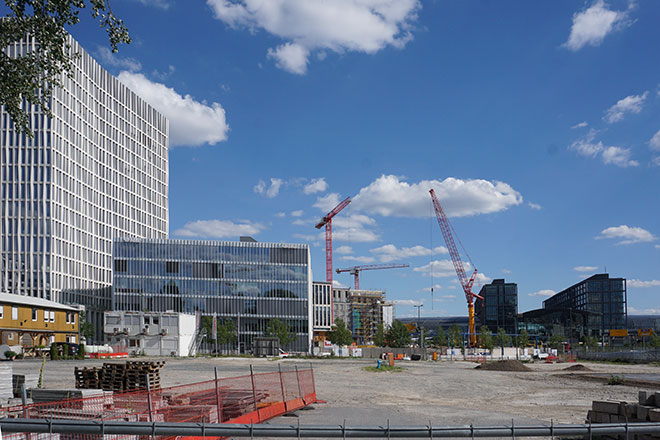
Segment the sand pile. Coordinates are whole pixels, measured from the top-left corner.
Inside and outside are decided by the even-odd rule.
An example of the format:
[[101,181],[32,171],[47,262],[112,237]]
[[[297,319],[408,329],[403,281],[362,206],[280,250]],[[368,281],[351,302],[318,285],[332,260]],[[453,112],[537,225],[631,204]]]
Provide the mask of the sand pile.
[[563,369],[563,371],[592,371],[591,369],[581,364],[576,364]]
[[517,360],[501,360],[497,361],[487,362],[477,366],[476,368],[479,369],[495,371],[531,371],[531,369],[526,366],[521,362]]

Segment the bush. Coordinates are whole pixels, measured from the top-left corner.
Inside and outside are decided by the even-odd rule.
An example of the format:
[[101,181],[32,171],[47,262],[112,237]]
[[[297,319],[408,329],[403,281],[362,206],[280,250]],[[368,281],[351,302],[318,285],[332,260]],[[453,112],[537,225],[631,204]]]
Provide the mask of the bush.
[[85,359],[85,345],[81,344],[80,344],[78,348],[78,352],[77,357],[78,359],[83,360]]
[[13,358],[17,356],[17,353],[13,351],[9,350],[8,350],[4,352],[4,354],[5,358],[9,360],[13,360]]
[[612,374],[608,380],[607,384],[610,385],[622,385],[624,382],[624,376],[620,376]]
[[57,346],[55,343],[52,343],[50,347],[50,356],[52,360],[59,360],[59,354]]

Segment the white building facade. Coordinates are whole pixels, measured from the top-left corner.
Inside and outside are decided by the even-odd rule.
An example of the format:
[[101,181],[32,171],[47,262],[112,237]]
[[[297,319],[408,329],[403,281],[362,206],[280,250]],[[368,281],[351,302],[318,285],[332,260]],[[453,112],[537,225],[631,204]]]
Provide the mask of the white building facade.
[[[17,131],[9,115],[0,107],[0,183],[2,194],[0,205],[0,290],[67,303],[86,305],[88,319],[95,324],[96,340],[102,335],[102,311],[111,307],[112,259],[112,242],[115,237],[166,238],[168,229],[168,120],[99,65],[73,38],[68,37],[72,50],[79,53],[71,77],[62,76],[62,87],[55,88],[50,103],[52,119],[35,107],[27,107],[33,139]],[[6,53],[12,57],[20,56],[34,49],[36,41],[29,39],[8,46]]]

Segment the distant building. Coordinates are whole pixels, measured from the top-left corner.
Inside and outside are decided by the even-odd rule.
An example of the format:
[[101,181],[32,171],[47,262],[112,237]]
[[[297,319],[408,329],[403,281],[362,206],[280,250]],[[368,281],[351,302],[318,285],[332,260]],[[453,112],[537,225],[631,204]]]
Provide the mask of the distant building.
[[113,346],[118,350],[136,354],[143,354],[149,356],[185,356],[194,355],[196,350],[195,337],[197,332],[195,315],[166,312],[114,312],[105,312],[104,331],[107,343]]
[[382,316],[383,324],[385,329],[392,326],[394,318],[394,304],[389,302],[384,302],[382,305]]
[[[36,106],[26,105],[32,137],[18,131],[4,107],[0,107],[0,153],[0,185],[2,189],[2,208],[0,212],[0,291],[65,303],[86,305],[86,320],[95,326],[95,340],[103,334],[103,312],[111,307],[112,261],[112,240],[116,237],[166,238],[168,229],[168,120],[97,63],[72,37],[67,36],[70,51],[81,55],[73,59],[71,75],[61,75],[61,86],[53,89],[52,97],[47,104],[52,113],[52,118]],[[27,37],[2,49],[10,58],[33,53],[39,43],[34,37]]]
[[543,302],[543,308],[550,310],[570,310],[587,315],[584,327],[588,336],[595,336],[599,337],[611,329],[627,329],[627,291],[625,278],[610,278],[608,273],[594,275],[554,295]]
[[79,343],[79,309],[44,299],[12,294],[0,294],[0,344],[15,345],[21,345],[29,347],[40,345],[44,346],[56,342],[62,342]]
[[405,324],[416,324],[419,322],[419,325],[425,329],[425,334],[429,336],[435,336],[439,327],[442,327],[446,333],[453,325],[457,325],[460,329],[461,333],[468,333],[468,316],[457,316],[455,317],[419,317],[421,318],[414,317],[402,318],[399,320]]
[[484,299],[475,298],[475,323],[477,333],[481,326],[487,326],[493,332],[497,332],[499,328],[503,328],[508,334],[516,334],[518,330],[517,322],[518,308],[518,292],[516,283],[506,283],[504,279],[495,279],[490,283],[483,286],[478,294]]
[[253,350],[253,338],[263,336],[269,321],[276,318],[287,324],[289,331],[296,336],[295,340],[283,348],[289,351],[310,352],[312,337],[312,283],[309,245],[303,244],[261,243],[243,236],[240,242],[175,240],[115,240],[114,248],[113,310],[130,311],[168,312],[216,316],[219,325],[230,322],[238,332],[237,348],[243,352]]
[[335,318],[339,318],[345,321],[348,329],[351,330],[354,340],[358,344],[367,344],[372,343],[379,324],[383,324],[384,326],[391,325],[393,313],[393,305],[385,301],[385,292],[381,291],[367,290],[357,290],[346,288],[333,288],[333,313]]

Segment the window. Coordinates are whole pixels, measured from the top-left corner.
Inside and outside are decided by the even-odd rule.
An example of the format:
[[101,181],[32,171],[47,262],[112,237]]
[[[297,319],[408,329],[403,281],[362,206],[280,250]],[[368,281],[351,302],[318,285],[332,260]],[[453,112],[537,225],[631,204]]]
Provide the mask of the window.
[[177,262],[173,262],[169,261],[167,262],[166,263],[166,272],[169,273],[178,273],[179,271],[179,263]]
[[55,322],[55,311],[50,311],[50,322]]
[[3,319],[4,317],[4,306],[0,305],[0,319]]
[[16,307],[12,307],[12,320],[18,320],[18,308]]
[[14,333],[9,333],[8,335],[8,339],[11,340],[15,339],[14,338]]
[[116,259],[114,263],[114,268],[115,272],[127,272],[127,260],[120,259]]
[[37,321],[37,318],[38,312],[36,308],[32,308],[31,315],[32,313],[32,321]]

